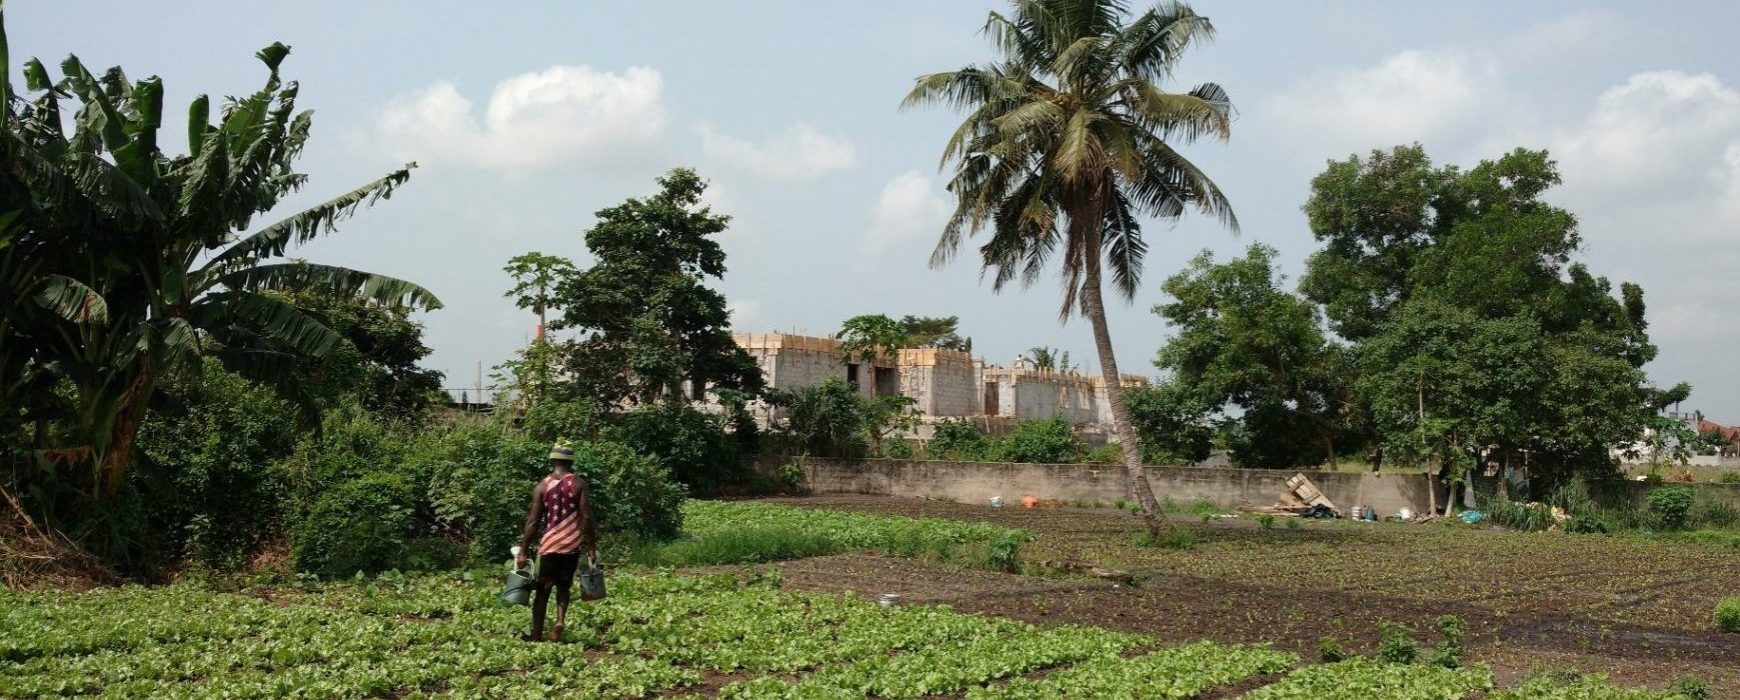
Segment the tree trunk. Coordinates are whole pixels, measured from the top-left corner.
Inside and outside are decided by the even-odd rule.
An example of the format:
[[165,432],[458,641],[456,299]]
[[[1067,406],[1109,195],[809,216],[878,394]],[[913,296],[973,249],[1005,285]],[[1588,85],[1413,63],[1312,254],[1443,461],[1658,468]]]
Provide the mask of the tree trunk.
[[1510,451],[1506,449],[1502,463],[1498,471],[1498,479],[1495,489],[1495,497],[1498,502],[1508,503],[1510,500],[1509,496],[1508,477],[1510,469]]
[[1142,516],[1151,529],[1159,529],[1159,506],[1146,478],[1141,456],[1140,443],[1127,414],[1121,381],[1110,337],[1101,290],[1101,269],[1097,239],[1094,245],[1086,247],[1084,285],[1081,291],[1083,310],[1090,321],[1113,422],[1113,430],[1119,441],[1127,472],[1127,489],[1134,500],[1140,505]]
[[140,425],[146,416],[147,408],[154,385],[152,370],[148,367],[143,369],[120,399],[120,405],[113,422],[107,447],[99,457],[100,490],[105,500],[112,501],[116,495],[130,459]]

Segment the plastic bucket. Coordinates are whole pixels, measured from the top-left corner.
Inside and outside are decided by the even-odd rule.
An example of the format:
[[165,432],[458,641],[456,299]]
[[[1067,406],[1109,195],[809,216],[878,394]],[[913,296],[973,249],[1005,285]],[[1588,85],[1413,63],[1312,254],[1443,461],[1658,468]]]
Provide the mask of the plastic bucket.
[[530,604],[531,594],[535,587],[535,581],[530,572],[523,570],[514,570],[509,573],[504,589],[500,595],[500,599],[506,604],[526,606]]

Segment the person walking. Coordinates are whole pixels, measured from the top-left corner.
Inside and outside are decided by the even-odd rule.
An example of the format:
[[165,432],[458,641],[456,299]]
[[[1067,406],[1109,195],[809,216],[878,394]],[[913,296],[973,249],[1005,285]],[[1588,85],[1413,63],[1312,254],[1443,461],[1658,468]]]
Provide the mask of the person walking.
[[573,472],[574,449],[559,441],[548,455],[549,474],[534,488],[516,556],[516,568],[525,568],[529,541],[541,531],[537,551],[536,583],[531,630],[526,641],[541,641],[550,593],[553,587],[556,594],[556,617],[547,641],[560,641],[570,601],[571,590],[581,553],[586,554],[589,566],[596,565],[596,529],[585,480]]

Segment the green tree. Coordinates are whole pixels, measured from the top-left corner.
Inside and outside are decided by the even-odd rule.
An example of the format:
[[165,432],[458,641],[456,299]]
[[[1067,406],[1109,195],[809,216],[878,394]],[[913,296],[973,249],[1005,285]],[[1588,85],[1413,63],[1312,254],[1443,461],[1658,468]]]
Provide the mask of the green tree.
[[1132,422],[1141,437],[1145,462],[1156,464],[1193,464],[1208,458],[1211,454],[1214,426],[1209,417],[1210,410],[1174,380],[1157,384],[1126,389],[1126,399]]
[[885,315],[876,314],[855,316],[846,320],[838,334],[841,353],[850,361],[868,362],[879,359],[892,360],[895,352],[904,347],[909,347],[907,329],[899,322]]
[[1203,84],[1185,93],[1167,93],[1159,87],[1188,47],[1213,36],[1211,24],[1182,3],[1171,3],[1131,16],[1124,4],[1113,0],[1024,0],[1014,3],[1012,15],[990,13],[984,30],[1001,56],[998,62],[920,77],[905,105],[948,104],[969,113],[944,147],[943,162],[953,170],[950,187],[958,203],[932,257],[933,266],[947,263],[972,234],[990,233],[978,252],[998,291],[1014,280],[1028,285],[1042,276],[1049,262],[1059,259],[1064,289],[1060,317],[1081,313],[1090,323],[1132,492],[1151,523],[1157,523],[1158,504],[1142,471],[1140,442],[1129,421],[1103,302],[1103,270],[1109,269],[1114,290],[1128,301],[1139,287],[1146,247],[1139,222],[1144,217],[1173,220],[1192,207],[1236,228],[1231,207],[1215,183],[1173,147],[1206,135],[1225,139],[1230,132],[1231,99],[1217,84]]
[[[589,268],[562,277],[548,307],[562,311],[552,328],[577,330],[580,337],[562,345],[568,394],[599,399],[608,405],[624,401],[645,404],[667,397],[702,398],[709,389],[734,390],[756,395],[764,389],[759,366],[733,340],[725,297],[704,284],[709,279],[721,279],[725,272],[725,253],[714,237],[725,230],[730,219],[699,203],[707,185],[692,169],[678,168],[657,179],[661,191],[646,199],[634,198],[596,213],[598,221],[585,235],[586,245],[596,262]],[[534,296],[521,296],[522,307],[541,302]]]
[[1035,346],[1019,359],[1031,364],[1035,369],[1071,373],[1078,371],[1078,366],[1071,362],[1068,351],[1058,349],[1047,346]]
[[323,360],[306,360],[309,389],[326,407],[353,396],[363,407],[390,420],[420,423],[437,400],[445,400],[441,395],[442,372],[419,365],[433,350],[423,342],[423,325],[411,319],[407,307],[378,304],[368,300],[304,290],[289,296],[291,302],[336,332],[342,340]]
[[547,337],[548,325],[547,313],[555,302],[555,290],[560,283],[575,274],[575,268],[569,259],[537,252],[530,252],[511,258],[504,269],[514,284],[505,295],[514,298],[518,307],[529,309],[538,316],[538,324],[532,344],[521,352],[519,357],[500,367],[514,378],[514,387],[529,405],[548,391],[555,375],[555,353]]
[[959,336],[959,316],[935,317],[904,315],[899,322],[906,335],[907,347],[924,348],[939,348],[971,353],[972,347],[971,338]]
[[1581,469],[1611,470],[1613,448],[1639,440],[1651,414],[1690,389],[1659,391],[1647,385],[1641,369],[1657,352],[1648,339],[1643,291],[1631,283],[1614,286],[1571,259],[1581,244],[1574,215],[1541,199],[1561,178],[1546,152],[1519,149],[1467,169],[1434,166],[1421,148],[1412,145],[1331,164],[1315,181],[1306,211],[1323,249],[1312,257],[1301,286],[1307,297],[1323,305],[1335,331],[1357,344],[1360,392],[1389,455],[1440,460],[1448,477],[1456,479],[1458,466],[1489,459],[1510,461],[1527,451],[1527,464],[1557,477]]
[[869,404],[854,388],[839,378],[830,378],[821,384],[774,397],[775,401],[786,409],[788,429],[807,454],[829,457],[857,458],[864,455],[868,447],[866,426],[871,422]]
[[[170,156],[159,150],[163,85],[157,77],[132,82],[118,66],[95,76],[74,56],[64,61],[59,82],[35,59],[23,65],[31,100],[5,100],[1,119],[0,212],[17,211],[15,231],[0,269],[28,271],[25,292],[38,309],[8,315],[6,367],[53,368],[30,391],[58,381],[69,389],[64,421],[36,430],[29,441],[42,457],[88,468],[96,495],[111,501],[131,460],[136,434],[158,385],[174,375],[198,372],[200,357],[209,353],[234,372],[277,385],[301,399],[300,358],[323,358],[341,343],[340,335],[280,295],[302,289],[402,306],[439,308],[435,296],[410,282],[340,267],[275,260],[289,247],[327,232],[361,206],[386,198],[409,177],[409,167],[245,236],[238,233],[307,181],[293,166],[309,136],[311,113],[294,109],[299,86],[278,76],[289,47],[275,43],[256,54],[270,72],[262,89],[224,104],[214,125],[208,97],[197,96],[188,108],[188,155]],[[70,135],[63,130],[61,102],[77,100]]]
[[1177,387],[1214,412],[1237,407],[1242,425],[1232,458],[1243,466],[1294,467],[1334,460],[1353,388],[1341,368],[1347,353],[1324,337],[1314,305],[1280,288],[1282,280],[1274,268],[1275,249],[1254,243],[1243,256],[1218,265],[1206,250],[1162,286],[1174,300],[1153,309],[1177,331],[1160,351],[1155,365],[1170,373]]

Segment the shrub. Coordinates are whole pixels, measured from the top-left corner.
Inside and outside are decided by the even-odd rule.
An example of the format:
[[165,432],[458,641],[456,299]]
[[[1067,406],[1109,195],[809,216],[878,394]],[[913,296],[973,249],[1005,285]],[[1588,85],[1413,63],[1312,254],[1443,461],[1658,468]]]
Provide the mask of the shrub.
[[1724,500],[1708,497],[1696,499],[1687,515],[1687,522],[1690,527],[1713,528],[1732,528],[1740,525],[1740,509]]
[[414,514],[416,495],[409,481],[400,474],[378,471],[346,481],[320,495],[290,532],[296,569],[326,576],[346,576],[356,572],[373,573],[399,568],[417,529]]
[[1572,517],[1566,526],[1566,531],[1571,533],[1588,534],[1604,534],[1608,532],[1608,526],[1600,517],[1587,513],[1579,513]]
[[1655,524],[1662,530],[1670,531],[1683,529],[1687,522],[1687,517],[1695,497],[1695,492],[1689,487],[1677,486],[1659,488],[1649,491],[1646,497],[1650,514]]
[[1285,528],[1294,530],[1302,528],[1301,520],[1300,518],[1290,517],[1285,520]]
[[655,459],[678,481],[698,493],[716,493],[722,486],[742,482],[747,475],[744,460],[731,435],[725,432],[723,417],[704,413],[684,402],[670,401],[641,407],[622,416],[617,424],[604,432],[608,439],[626,445],[638,453]]
[[1725,632],[1740,632],[1740,597],[1732,597],[1724,599],[1717,604],[1714,610],[1714,620],[1718,629]]
[[1089,449],[1082,455],[1081,462],[1089,464],[1100,464],[1115,465],[1123,463],[1122,447],[1114,442]]
[[1020,422],[1009,434],[998,440],[993,450],[995,461],[1029,463],[1072,463],[1078,460],[1082,452],[1083,445],[1075,434],[1073,424],[1065,417],[1060,415],[1050,419]]
[[545,400],[532,405],[525,415],[521,427],[533,440],[548,444],[560,439],[579,440],[594,440],[605,427],[601,419],[605,411],[595,403],[590,401],[565,401]]
[[1168,525],[1156,530],[1145,530],[1137,534],[1135,541],[1135,546],[1188,551],[1194,546],[1195,532],[1186,527],[1175,525]]
[[1740,484],[1740,471],[1728,471],[1721,474],[1717,479],[1718,483],[1729,484]]
[[286,481],[277,469],[277,462],[292,452],[299,432],[291,406],[271,390],[223,370],[215,359],[207,358],[198,381],[172,386],[161,395],[163,407],[151,413],[140,429],[137,446],[142,468],[132,473],[141,497],[149,504],[144,516],[169,557],[184,557],[209,567],[230,568],[282,533],[287,495]]
[[1345,649],[1341,640],[1331,636],[1325,636],[1320,638],[1318,645],[1318,651],[1320,660],[1325,663],[1335,663],[1349,658],[1351,654]]
[[1434,624],[1442,638],[1434,651],[1433,664],[1452,669],[1460,668],[1462,664],[1463,647],[1462,643],[1463,619],[1454,615],[1446,615],[1437,619]]
[[1273,530],[1275,523],[1275,518],[1273,515],[1264,513],[1258,516],[1257,521],[1263,530]]
[[933,435],[925,450],[930,457],[949,460],[972,461],[981,461],[986,459],[991,442],[987,434],[975,424],[964,420],[945,420],[935,424]]
[[777,397],[776,401],[788,407],[788,428],[806,453],[830,457],[853,458],[863,456],[868,448],[866,433],[870,417],[870,407],[853,386],[837,378],[831,378],[822,384]]
[[909,442],[901,439],[889,439],[882,442],[882,457],[890,459],[909,460],[915,458],[915,451]]
[[[523,526],[530,492],[547,471],[546,464],[550,442],[535,439],[500,423],[474,422],[457,424],[449,432],[425,434],[409,460],[412,472],[420,474],[429,495],[433,520],[444,531],[469,540],[468,554],[474,563],[492,563],[508,557],[509,548],[516,542]],[[597,488],[592,487],[592,499],[598,499]]]
[[1698,677],[1691,675],[1687,675],[1680,678],[1670,687],[1671,691],[1688,700],[1707,700],[1710,696],[1708,686]]
[[1379,621],[1380,639],[1377,657],[1381,661],[1398,664],[1413,664],[1419,657],[1419,647],[1412,628],[1404,624],[1387,621]]

